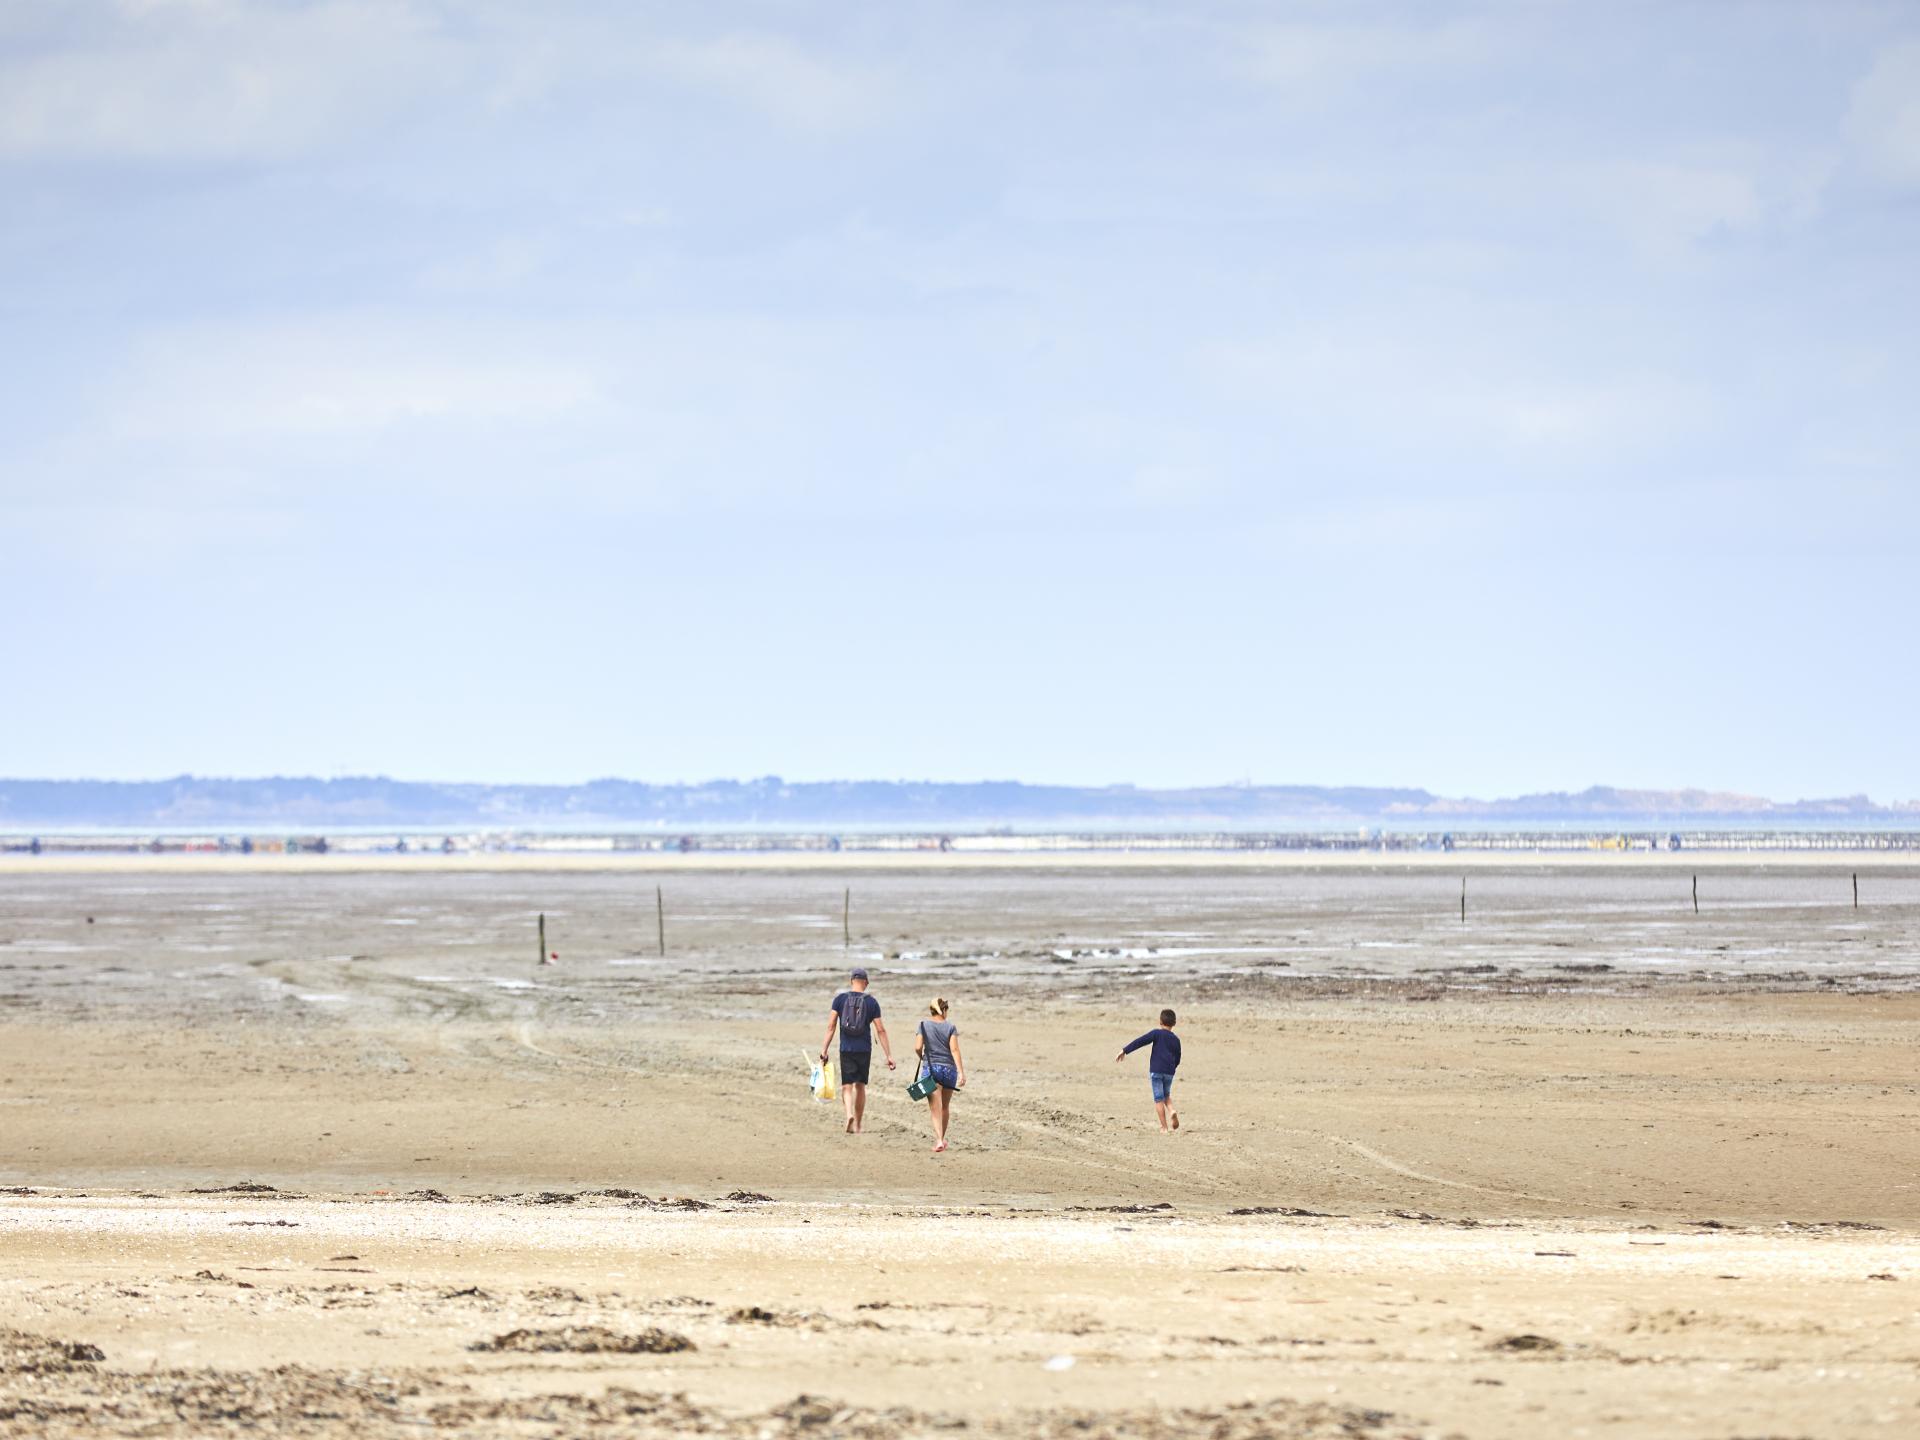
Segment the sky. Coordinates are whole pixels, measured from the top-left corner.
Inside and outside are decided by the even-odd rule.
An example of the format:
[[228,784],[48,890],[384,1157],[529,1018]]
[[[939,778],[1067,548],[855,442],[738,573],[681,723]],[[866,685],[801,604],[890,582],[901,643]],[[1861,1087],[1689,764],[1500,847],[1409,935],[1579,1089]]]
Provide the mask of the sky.
[[1481,797],[1606,783],[1920,798],[1920,7],[1910,3],[1264,3],[792,3],[7,0],[0,27],[0,776],[315,775],[506,781],[888,778],[1404,784]]

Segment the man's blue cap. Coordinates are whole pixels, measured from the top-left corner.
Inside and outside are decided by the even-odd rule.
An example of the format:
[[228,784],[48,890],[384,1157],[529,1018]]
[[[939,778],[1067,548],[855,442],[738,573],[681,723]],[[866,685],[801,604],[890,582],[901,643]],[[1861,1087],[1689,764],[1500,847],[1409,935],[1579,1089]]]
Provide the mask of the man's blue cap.
[[863,967],[856,967],[851,972],[850,979],[864,981],[869,979],[867,970]]

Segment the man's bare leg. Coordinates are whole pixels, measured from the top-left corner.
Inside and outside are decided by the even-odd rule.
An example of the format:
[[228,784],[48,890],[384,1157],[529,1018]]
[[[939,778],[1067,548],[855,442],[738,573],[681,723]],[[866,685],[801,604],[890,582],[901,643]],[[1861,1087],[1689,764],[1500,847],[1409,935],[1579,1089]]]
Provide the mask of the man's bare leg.
[[854,1086],[842,1083],[839,1096],[842,1100],[845,1117],[844,1129],[846,1133],[853,1133],[856,1129]]
[[851,1107],[852,1115],[852,1133],[863,1133],[864,1108],[867,1086],[863,1083],[849,1087],[852,1091]]

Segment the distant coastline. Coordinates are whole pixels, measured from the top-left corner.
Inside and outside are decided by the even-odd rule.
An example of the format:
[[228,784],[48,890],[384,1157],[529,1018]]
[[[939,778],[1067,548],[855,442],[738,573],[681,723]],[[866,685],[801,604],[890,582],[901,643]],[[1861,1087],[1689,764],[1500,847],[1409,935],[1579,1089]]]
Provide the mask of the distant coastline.
[[624,836],[961,834],[1231,837],[1375,832],[1391,835],[1532,831],[1603,835],[1613,829],[1646,832],[1650,838],[1681,831],[1920,831],[1920,801],[1883,803],[1861,796],[1785,801],[1700,789],[1654,790],[1602,786],[1489,800],[1441,796],[1420,788],[1247,785],[1156,789],[1125,785],[1078,787],[1002,782],[852,781],[788,782],[775,777],[678,785],[611,779],[576,785],[463,784],[368,778],[273,777],[232,779],[184,776],[154,781],[0,779],[0,835],[142,832],[160,835],[251,833],[533,835],[551,834]]

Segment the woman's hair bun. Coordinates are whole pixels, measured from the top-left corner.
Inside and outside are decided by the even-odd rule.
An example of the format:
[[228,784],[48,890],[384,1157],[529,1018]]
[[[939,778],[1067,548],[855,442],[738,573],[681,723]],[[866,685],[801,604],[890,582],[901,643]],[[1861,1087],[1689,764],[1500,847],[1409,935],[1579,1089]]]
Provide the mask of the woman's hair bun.
[[947,1000],[943,997],[936,997],[929,1005],[929,1013],[942,1017],[948,1013],[949,1005]]

